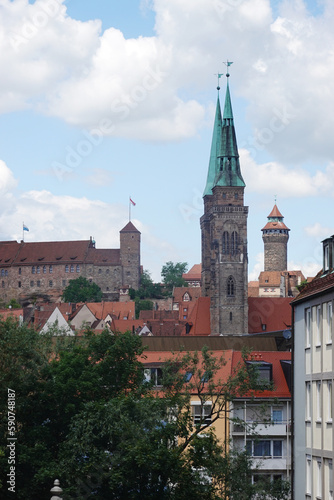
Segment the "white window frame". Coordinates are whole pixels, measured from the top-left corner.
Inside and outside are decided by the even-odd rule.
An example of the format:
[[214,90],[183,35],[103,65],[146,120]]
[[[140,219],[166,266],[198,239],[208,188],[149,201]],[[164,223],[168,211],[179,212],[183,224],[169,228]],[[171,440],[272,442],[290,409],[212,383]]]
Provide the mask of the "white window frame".
[[319,304],[316,308],[315,326],[316,333],[315,337],[316,347],[320,347],[321,345],[321,307]]
[[333,312],[332,301],[331,301],[326,304],[326,324],[327,336],[326,343],[328,344],[332,344],[332,324]]
[[311,457],[310,455],[306,455],[306,493],[309,495],[313,494],[312,493],[312,464]]
[[311,383],[310,381],[306,381],[305,386],[305,420],[309,422],[311,421]]
[[327,423],[332,423],[333,418],[332,407],[332,382],[333,381],[329,380],[327,382]]
[[316,420],[319,424],[322,420],[322,407],[321,388],[322,384],[321,381],[316,381],[316,416],[317,414]]
[[328,470],[329,482],[328,486],[329,494],[329,499],[332,500],[333,498],[333,464],[332,460],[329,460],[328,463]]
[[[212,420],[211,415],[209,416],[208,414],[211,414],[212,408],[212,401],[206,401],[202,406],[201,402],[197,401],[192,401],[191,404],[192,409],[193,421],[194,425],[195,425],[199,424],[202,419],[202,424],[203,426],[209,424],[211,425]],[[202,412],[197,412],[198,414],[197,415],[195,409],[199,409],[198,408],[202,409]]]
[[322,466],[321,459],[317,457],[316,462],[316,498],[322,498]]
[[311,312],[311,308],[306,308],[305,311],[305,348],[310,348],[311,346],[311,332],[312,334],[311,327],[312,323],[311,318],[312,320]]

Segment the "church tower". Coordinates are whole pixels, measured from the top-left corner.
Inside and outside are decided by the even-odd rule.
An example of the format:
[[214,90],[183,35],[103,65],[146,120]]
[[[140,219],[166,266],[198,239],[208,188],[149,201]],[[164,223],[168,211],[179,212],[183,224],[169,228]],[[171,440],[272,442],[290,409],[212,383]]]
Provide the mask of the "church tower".
[[287,245],[289,237],[289,233],[290,229],[284,224],[283,220],[284,218],[278,209],[277,205],[275,204],[273,209],[268,217],[268,222],[262,230],[262,237],[264,244],[264,271],[283,271],[287,270]]
[[203,197],[204,201],[204,214],[201,218],[202,248],[202,295],[210,297],[211,329],[211,335],[237,334],[248,333],[248,299],[247,295],[248,281],[247,230],[248,207],[244,206],[244,191],[245,185],[241,172],[228,82],[229,74],[227,73],[227,84],[223,118],[221,112],[218,87],[218,95],[208,172],[207,181]]

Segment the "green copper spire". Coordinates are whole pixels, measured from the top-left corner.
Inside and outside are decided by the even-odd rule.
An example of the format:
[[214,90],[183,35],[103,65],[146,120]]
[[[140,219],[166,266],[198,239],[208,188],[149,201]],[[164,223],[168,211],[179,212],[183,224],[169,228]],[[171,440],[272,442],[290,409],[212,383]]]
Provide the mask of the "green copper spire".
[[219,166],[216,172],[216,175],[213,187],[218,186],[226,187],[227,186],[244,187],[245,185],[241,172],[240,167],[239,157],[235,131],[234,125],[232,108],[228,80],[227,85],[224,110],[222,128],[221,150],[219,156]]
[[[204,196],[212,194],[212,189],[217,186],[225,187],[228,186],[244,187],[245,183],[241,174],[238,150],[234,125],[229,85],[227,79],[227,85],[224,108],[223,118],[222,120],[219,96],[218,94],[216,112],[213,133],[208,173],[206,186],[204,192]],[[227,62],[227,67],[231,66],[232,62]],[[229,72],[225,75],[229,78]],[[216,88],[219,90],[219,86]]]
[[222,128],[222,120],[220,102],[218,93],[213,133],[211,148],[209,164],[207,180],[206,185],[203,196],[212,195],[212,187],[213,187],[219,162],[218,158],[221,150]]

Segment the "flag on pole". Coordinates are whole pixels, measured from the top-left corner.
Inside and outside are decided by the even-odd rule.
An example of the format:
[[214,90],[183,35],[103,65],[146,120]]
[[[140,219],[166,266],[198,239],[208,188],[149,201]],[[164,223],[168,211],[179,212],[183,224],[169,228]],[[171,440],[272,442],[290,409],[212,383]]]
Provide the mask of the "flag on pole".
[[134,207],[136,204],[131,198],[130,196],[130,202]]
[[23,222],[23,231],[29,231],[29,229]]

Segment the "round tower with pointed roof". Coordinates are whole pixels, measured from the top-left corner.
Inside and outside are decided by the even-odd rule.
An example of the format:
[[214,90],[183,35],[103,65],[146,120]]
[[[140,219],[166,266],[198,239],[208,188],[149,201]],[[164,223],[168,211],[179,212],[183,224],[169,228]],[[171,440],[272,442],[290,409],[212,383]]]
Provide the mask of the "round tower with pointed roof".
[[284,218],[280,212],[276,204],[275,205],[268,217],[268,222],[262,229],[262,236],[264,244],[264,271],[282,271],[287,270],[287,245],[289,237],[289,233],[290,229],[284,224],[283,220]]

